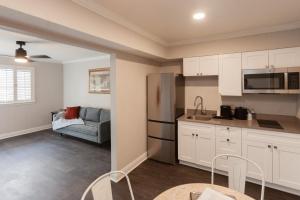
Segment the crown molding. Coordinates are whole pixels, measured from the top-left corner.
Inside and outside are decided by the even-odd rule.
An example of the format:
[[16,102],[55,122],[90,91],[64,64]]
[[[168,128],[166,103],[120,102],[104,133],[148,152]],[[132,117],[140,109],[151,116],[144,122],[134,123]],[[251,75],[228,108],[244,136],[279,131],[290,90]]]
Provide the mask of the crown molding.
[[92,61],[97,60],[106,59],[108,58],[109,60],[110,55],[107,54],[107,55],[98,56],[94,57],[85,58],[72,60],[62,62],[62,64],[68,64],[82,62]]
[[155,35],[147,31],[136,25],[125,19],[121,16],[105,8],[98,3],[94,1],[78,0],[71,0],[78,5],[87,9],[99,15],[116,23],[124,27],[141,35],[161,45],[166,46],[168,45],[168,43],[162,39]]
[[223,40],[237,38],[255,35],[271,33],[298,29],[300,28],[300,21],[295,22],[281,25],[267,27],[245,30],[237,32],[226,33],[222,34],[218,34],[210,36],[200,38],[184,40],[169,43],[167,46],[178,46],[189,45],[206,42],[214,41],[219,40]]

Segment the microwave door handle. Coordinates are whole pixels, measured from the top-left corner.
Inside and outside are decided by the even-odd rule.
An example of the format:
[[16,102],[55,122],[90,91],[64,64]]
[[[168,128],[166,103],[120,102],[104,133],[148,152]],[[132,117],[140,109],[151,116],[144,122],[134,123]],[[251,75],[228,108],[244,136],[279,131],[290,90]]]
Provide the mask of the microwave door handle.
[[288,90],[289,89],[288,84],[288,72],[285,72],[284,75],[284,86],[285,90]]

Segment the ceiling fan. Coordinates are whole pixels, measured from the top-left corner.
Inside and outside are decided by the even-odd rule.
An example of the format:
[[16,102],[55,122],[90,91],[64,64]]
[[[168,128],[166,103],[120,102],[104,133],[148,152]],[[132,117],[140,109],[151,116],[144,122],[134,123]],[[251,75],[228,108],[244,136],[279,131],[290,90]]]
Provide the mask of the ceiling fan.
[[28,56],[27,53],[27,51],[22,47],[26,45],[26,42],[22,41],[16,41],[16,44],[19,45],[19,48],[15,50],[15,56],[7,55],[0,55],[0,56],[9,57],[13,57],[15,61],[16,62],[20,63],[35,62],[34,58],[35,59],[53,59],[50,56],[46,55],[36,55]]

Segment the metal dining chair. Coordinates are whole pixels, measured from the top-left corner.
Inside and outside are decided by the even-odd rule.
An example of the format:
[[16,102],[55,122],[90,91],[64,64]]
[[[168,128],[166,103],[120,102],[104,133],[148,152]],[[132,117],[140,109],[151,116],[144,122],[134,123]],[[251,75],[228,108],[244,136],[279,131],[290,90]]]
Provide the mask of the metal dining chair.
[[228,182],[229,188],[230,188],[239,192],[244,193],[245,191],[246,176],[247,170],[247,164],[251,164],[257,168],[260,174],[261,180],[261,195],[260,200],[263,200],[264,198],[265,182],[264,173],[260,166],[256,163],[246,158],[237,155],[225,154],[221,154],[216,156],[215,156],[212,161],[211,168],[212,173],[211,176],[211,184],[214,184],[214,176],[215,164],[216,160],[221,158],[225,158],[229,161],[226,163],[228,167]]
[[134,197],[131,185],[129,178],[127,174],[121,171],[112,171],[110,172],[105,174],[101,176],[91,183],[87,188],[83,194],[81,198],[81,200],[85,200],[86,197],[89,192],[91,191],[94,200],[113,200],[112,190],[111,183],[111,175],[117,174],[121,174],[122,175],[126,178],[129,189],[130,195],[132,200],[135,200]]

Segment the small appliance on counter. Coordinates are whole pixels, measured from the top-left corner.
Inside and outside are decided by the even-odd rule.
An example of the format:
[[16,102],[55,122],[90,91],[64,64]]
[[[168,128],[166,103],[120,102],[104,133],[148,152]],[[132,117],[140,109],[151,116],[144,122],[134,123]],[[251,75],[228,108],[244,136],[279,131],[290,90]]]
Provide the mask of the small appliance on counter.
[[221,114],[220,118],[225,119],[232,119],[233,115],[232,116],[232,111],[231,106],[227,105],[221,105],[220,108],[220,114]]
[[248,113],[248,109],[243,107],[236,107],[234,113],[234,118],[241,120],[247,120]]

